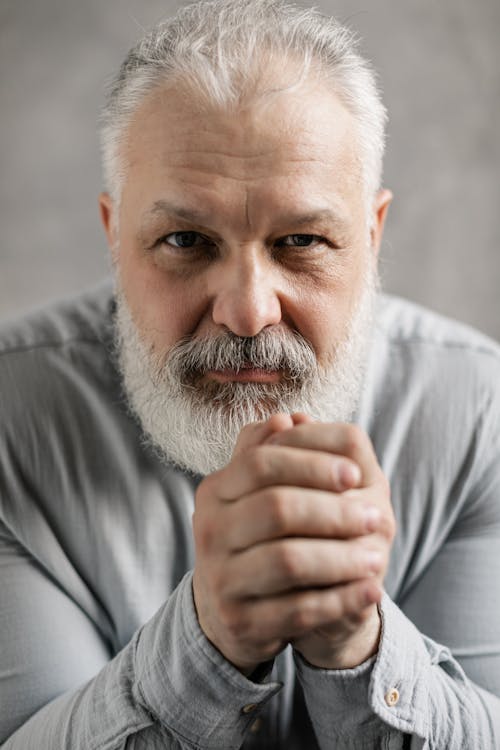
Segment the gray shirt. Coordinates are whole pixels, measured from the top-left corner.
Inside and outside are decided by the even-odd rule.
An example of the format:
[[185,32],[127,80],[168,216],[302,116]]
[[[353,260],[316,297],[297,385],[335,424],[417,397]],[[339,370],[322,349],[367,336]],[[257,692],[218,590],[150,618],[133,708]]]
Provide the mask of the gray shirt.
[[264,748],[304,749],[423,748],[486,750],[500,746],[500,349],[477,333],[397,299],[382,298],[370,364],[357,420],[369,433],[390,484],[398,527],[381,607],[383,629],[378,655],[353,670],[333,671],[312,668],[289,648],[251,681],[238,672],[205,638],[197,621],[191,592],[193,495],[198,480],[162,462],[142,441],[139,427],[129,415],[111,353],[112,294],[108,284],[79,299],[58,305],[3,329],[0,346],[0,740],[5,750],[124,750]]

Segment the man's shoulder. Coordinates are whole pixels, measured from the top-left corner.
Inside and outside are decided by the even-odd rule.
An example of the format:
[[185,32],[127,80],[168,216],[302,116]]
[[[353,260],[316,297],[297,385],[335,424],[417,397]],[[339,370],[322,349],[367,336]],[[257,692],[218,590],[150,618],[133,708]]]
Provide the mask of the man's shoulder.
[[434,426],[438,417],[442,426],[461,412],[464,421],[467,415],[474,421],[492,405],[500,414],[500,346],[492,339],[471,327],[453,320],[408,301],[388,295],[382,295],[379,301],[375,334],[367,380],[365,411],[371,415],[371,419],[385,424],[389,414],[401,421],[403,411],[410,422],[415,418],[421,426],[428,417]]
[[[394,486],[403,480],[405,493],[409,492],[407,483],[417,479],[420,491],[434,497],[435,488],[440,486],[445,496],[453,479],[478,455],[478,466],[498,459],[500,412],[500,348],[495,341],[466,325],[456,322],[413,303],[392,297],[382,297],[380,302],[377,319],[377,327],[360,412],[360,421],[372,437],[377,453]],[[476,449],[481,441],[482,450]]]
[[63,434],[62,426],[85,425],[89,420],[91,405],[99,403],[102,412],[102,402],[118,389],[112,355],[112,288],[109,282],[70,300],[55,303],[0,327],[0,411],[2,415],[0,430],[0,454],[5,455],[5,443],[10,441],[14,445],[23,445],[23,453],[37,452],[51,434]]
[[384,294],[380,300],[377,319],[378,339],[381,351],[381,369],[391,373],[389,380],[394,384],[395,378],[401,390],[413,389],[417,392],[433,392],[437,397],[446,395],[446,400],[452,401],[461,396],[468,398],[491,399],[497,393],[500,380],[500,345],[491,338],[470,326],[451,319],[412,302]]
[[384,294],[380,296],[377,318],[377,326],[379,331],[391,347],[404,349],[425,351],[430,353],[434,351],[437,356],[457,350],[465,355],[469,354],[491,359],[493,365],[495,361],[500,366],[500,344],[471,326],[457,321],[410,301],[396,296]]
[[109,336],[111,307],[113,298],[111,281],[105,281],[94,288],[77,296],[50,304],[26,314],[18,319],[5,322],[0,325],[0,359],[19,353],[27,353],[46,348],[52,349],[79,342],[101,343]]

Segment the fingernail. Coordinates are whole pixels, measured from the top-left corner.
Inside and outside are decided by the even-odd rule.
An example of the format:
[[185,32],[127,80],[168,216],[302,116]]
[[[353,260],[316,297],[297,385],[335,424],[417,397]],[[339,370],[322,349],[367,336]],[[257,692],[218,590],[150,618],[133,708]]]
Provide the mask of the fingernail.
[[371,583],[369,588],[365,589],[364,594],[364,599],[366,604],[369,605],[374,604],[380,602],[382,596],[382,592],[381,588],[377,586],[375,588],[372,583]]
[[363,516],[366,527],[368,531],[374,531],[378,526],[381,516],[380,510],[375,506],[369,506],[363,509]]
[[380,570],[382,562],[382,556],[378,551],[370,550],[364,552],[364,560],[365,564],[369,570],[373,572],[377,572]]
[[359,468],[356,464],[348,463],[342,463],[338,470],[338,477],[343,487],[350,488],[357,486],[361,480],[361,472]]

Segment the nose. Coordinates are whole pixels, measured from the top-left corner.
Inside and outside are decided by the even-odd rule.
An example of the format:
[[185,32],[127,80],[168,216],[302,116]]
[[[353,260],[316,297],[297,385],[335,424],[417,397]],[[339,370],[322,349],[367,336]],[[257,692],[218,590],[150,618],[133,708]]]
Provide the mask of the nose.
[[282,319],[281,304],[277,287],[276,273],[270,261],[261,257],[258,251],[243,247],[238,249],[238,255],[227,260],[223,266],[219,266],[214,283],[212,315],[213,322],[218,326],[222,326],[239,336],[251,337],[256,335],[267,326],[277,325]]

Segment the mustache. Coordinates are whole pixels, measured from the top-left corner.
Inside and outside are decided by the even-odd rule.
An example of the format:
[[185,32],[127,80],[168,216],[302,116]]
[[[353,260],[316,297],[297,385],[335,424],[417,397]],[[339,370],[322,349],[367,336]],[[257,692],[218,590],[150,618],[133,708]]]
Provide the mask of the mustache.
[[196,338],[188,337],[181,340],[168,352],[163,365],[175,379],[189,385],[195,383],[208,372],[230,370],[237,372],[244,369],[251,368],[282,372],[285,379],[290,381],[305,380],[318,371],[317,359],[312,345],[298,332],[279,329],[265,329],[253,337],[241,337],[231,332],[213,337]]

